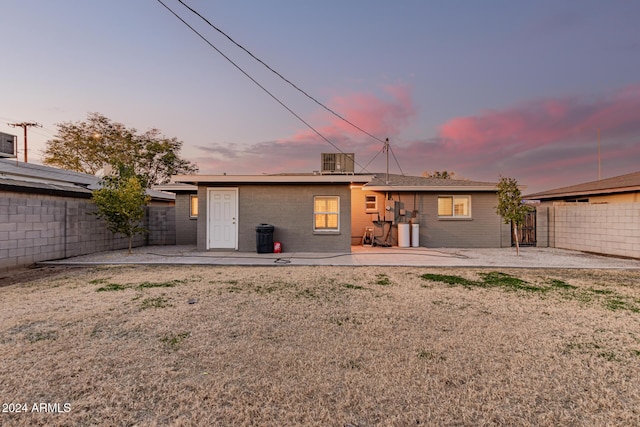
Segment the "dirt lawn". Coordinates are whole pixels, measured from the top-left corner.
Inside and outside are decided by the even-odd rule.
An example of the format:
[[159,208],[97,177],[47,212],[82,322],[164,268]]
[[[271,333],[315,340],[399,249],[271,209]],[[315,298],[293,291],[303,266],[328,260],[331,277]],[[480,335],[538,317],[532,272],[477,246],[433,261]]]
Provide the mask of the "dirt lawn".
[[130,425],[147,426],[289,425],[352,426],[474,425],[548,426],[640,425],[640,272],[592,270],[491,270],[475,268],[442,269],[406,267],[136,267],[71,268],[45,277],[0,287],[0,426]]

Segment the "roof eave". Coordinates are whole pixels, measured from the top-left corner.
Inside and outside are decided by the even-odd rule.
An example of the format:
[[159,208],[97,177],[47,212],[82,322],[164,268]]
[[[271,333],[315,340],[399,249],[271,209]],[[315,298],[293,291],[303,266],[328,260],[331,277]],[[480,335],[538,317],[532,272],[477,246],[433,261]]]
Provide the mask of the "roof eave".
[[529,195],[524,196],[523,198],[532,199],[553,199],[569,197],[582,196],[592,196],[614,194],[626,193],[631,192],[636,192],[640,191],[640,186],[636,186],[632,187],[624,187],[605,189],[592,190],[574,191],[557,193],[547,194],[541,193]]
[[197,185],[186,184],[172,183],[174,184],[162,184],[153,186],[153,190],[164,192],[169,192],[173,193],[178,192],[192,192],[197,191]]
[[69,197],[90,198],[92,194],[90,190],[82,187],[65,185],[46,184],[44,183],[23,181],[0,179],[0,190],[22,193],[56,195]]
[[302,184],[307,183],[311,184],[334,183],[365,183],[370,182],[374,177],[370,175],[176,175],[172,177],[172,182],[177,183],[183,183],[196,185],[201,184],[239,184],[243,183],[262,184],[275,184],[279,183],[286,184]]

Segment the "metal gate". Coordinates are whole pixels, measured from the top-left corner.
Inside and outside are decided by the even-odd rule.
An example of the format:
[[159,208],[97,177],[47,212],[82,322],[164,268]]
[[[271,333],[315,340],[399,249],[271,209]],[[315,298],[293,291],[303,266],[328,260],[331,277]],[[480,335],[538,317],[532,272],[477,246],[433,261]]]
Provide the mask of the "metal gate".
[[[537,210],[533,209],[526,214],[523,224],[518,227],[519,246],[536,246],[537,242],[536,237],[536,211]],[[515,246],[515,242],[514,237],[512,232],[511,240],[512,246]]]

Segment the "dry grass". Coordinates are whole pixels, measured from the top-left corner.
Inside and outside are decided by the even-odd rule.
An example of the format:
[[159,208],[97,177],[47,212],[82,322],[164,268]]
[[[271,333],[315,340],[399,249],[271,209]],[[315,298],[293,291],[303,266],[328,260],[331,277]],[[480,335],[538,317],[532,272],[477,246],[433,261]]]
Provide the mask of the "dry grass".
[[[0,415],[1,425],[141,425],[318,425],[327,426],[488,425],[640,425],[640,272],[557,270],[504,270],[460,269],[300,267],[107,267],[64,271],[62,275],[0,288],[0,361],[0,402],[27,403],[29,413]],[[32,404],[39,403],[70,403],[69,413],[31,413]]]

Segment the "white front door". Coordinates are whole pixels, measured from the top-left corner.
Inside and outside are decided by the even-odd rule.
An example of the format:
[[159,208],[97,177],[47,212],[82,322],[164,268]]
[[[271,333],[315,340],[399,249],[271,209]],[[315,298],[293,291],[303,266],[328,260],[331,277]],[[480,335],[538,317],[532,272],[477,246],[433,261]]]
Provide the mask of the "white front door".
[[207,193],[208,197],[207,218],[207,249],[216,249],[220,248],[231,249],[237,249],[237,213],[238,189],[219,189],[209,188]]

